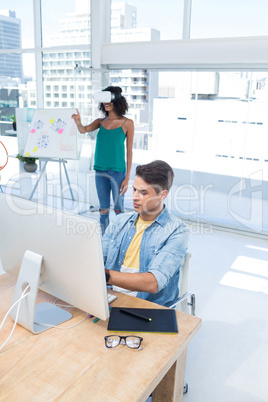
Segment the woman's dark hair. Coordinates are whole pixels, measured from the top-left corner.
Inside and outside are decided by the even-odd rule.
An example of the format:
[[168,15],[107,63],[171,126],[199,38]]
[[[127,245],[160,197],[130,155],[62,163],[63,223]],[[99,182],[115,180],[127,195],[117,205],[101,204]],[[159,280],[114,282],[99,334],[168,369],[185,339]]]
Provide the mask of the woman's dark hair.
[[[122,90],[120,87],[113,86],[109,86],[102,91],[109,91],[114,94],[118,96],[119,97],[115,100],[113,100],[114,105],[114,109],[115,113],[119,116],[122,116],[126,114],[128,110],[128,104],[124,96],[122,94],[121,96]],[[103,112],[106,117],[107,117],[109,113],[106,111],[104,106],[103,103],[100,103],[99,106],[99,110]]]
[[156,160],[152,162],[144,165],[138,165],[136,168],[136,175],[140,177],[148,184],[152,185],[157,193],[163,190],[167,190],[169,191],[172,185],[174,176],[174,172],[169,164],[161,160]]

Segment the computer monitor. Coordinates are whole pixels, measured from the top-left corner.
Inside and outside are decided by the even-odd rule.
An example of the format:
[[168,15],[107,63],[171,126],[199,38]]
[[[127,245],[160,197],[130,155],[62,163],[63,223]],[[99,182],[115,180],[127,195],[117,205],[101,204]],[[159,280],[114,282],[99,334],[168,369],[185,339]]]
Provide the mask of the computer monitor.
[[[40,324],[56,325],[72,317],[70,313],[50,303],[35,305],[38,288],[78,308],[103,320],[109,318],[109,313],[106,282],[102,251],[100,223],[95,219],[91,219],[20,198],[12,195],[0,194],[0,220],[1,224],[0,237],[0,256],[4,271],[17,276],[17,283],[13,303],[19,298],[26,284],[30,284],[30,293],[21,303],[18,323],[35,333],[41,332],[49,328]],[[63,314],[63,318],[57,316]]]

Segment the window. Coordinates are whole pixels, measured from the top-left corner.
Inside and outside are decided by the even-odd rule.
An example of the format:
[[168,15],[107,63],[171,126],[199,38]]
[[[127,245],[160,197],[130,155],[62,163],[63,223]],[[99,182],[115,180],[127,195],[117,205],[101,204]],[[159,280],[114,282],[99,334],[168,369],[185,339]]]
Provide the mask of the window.
[[[8,116],[15,113],[15,108],[22,107],[32,107],[34,101],[34,106],[36,106],[35,102],[36,94],[35,71],[35,63],[34,54],[24,53],[17,58],[9,57],[13,54],[0,53],[0,99],[0,112],[1,116],[0,123],[0,135],[5,135],[6,131],[12,129],[12,122]],[[18,61],[15,68],[14,60]],[[13,76],[10,76],[11,71]]]
[[139,0],[125,1],[120,1],[112,0],[111,5],[111,41],[116,42],[153,41],[157,40],[182,39],[183,9],[184,0],[166,0],[165,2],[152,0],[146,1]]
[[267,17],[268,13],[268,5],[267,1],[259,0],[252,1],[236,0],[235,2],[231,2],[224,0],[192,0],[191,27],[191,38],[209,38],[232,37],[255,36],[259,36],[268,35]]
[[[165,62],[172,71],[164,72],[152,57],[152,65],[143,60],[136,61],[147,68],[130,67],[128,59],[115,62],[113,56],[105,55],[109,73],[84,69],[91,65],[90,32],[91,28],[90,1],[69,0],[63,4],[57,0],[40,0],[42,20],[42,45],[34,48],[33,0],[2,0],[1,8],[9,11],[0,14],[0,82],[1,134],[11,127],[11,122],[7,123],[9,114],[13,114],[16,107],[78,107],[84,114],[84,121],[99,116],[98,106],[93,101],[93,93],[110,84],[121,86],[130,106],[129,115],[135,122],[134,162],[139,163],[156,158],[165,158],[177,172],[171,208],[184,218],[211,221],[226,225],[268,232],[267,211],[267,170],[268,159],[266,154],[268,129],[266,120],[268,97],[267,83],[268,75],[264,62],[259,60],[260,48],[265,59],[268,38],[267,11],[268,3],[263,0],[237,2],[205,0],[192,0],[192,11],[190,40],[183,43],[189,49],[197,38],[216,38],[246,36],[262,36],[249,41],[258,44],[249,56],[251,71],[245,61],[237,64],[241,66],[241,71],[232,71],[223,63],[213,72],[214,61],[202,72],[203,62],[193,62],[193,67],[183,66],[183,71],[174,71],[176,63],[172,64],[172,52]],[[179,40],[182,36],[184,0],[112,1],[110,50],[116,42],[132,41],[155,42],[155,47],[166,46],[165,40]],[[224,43],[223,56],[230,56],[228,45],[231,41],[215,41],[214,45]],[[43,57],[43,69],[35,72],[35,61]],[[40,92],[42,88],[45,104],[40,106]],[[142,44],[145,56],[152,56],[146,50],[147,43]],[[133,54],[141,47],[132,43]],[[246,43],[248,39],[242,38],[234,43]],[[75,69],[77,63],[83,70]],[[10,9],[14,10],[16,15],[10,14]],[[55,46],[58,50],[53,50],[48,46]],[[210,42],[200,40],[202,45]],[[110,70],[114,64],[117,70]]]
[[125,92],[130,108],[129,115],[135,122],[134,164],[145,160],[164,159],[175,169],[175,179],[172,193],[167,202],[173,212],[186,219],[197,220],[268,233],[268,217],[262,212],[268,209],[268,159],[267,155],[268,141],[268,121],[266,112],[268,108],[268,72],[178,72],[151,72],[148,77],[148,85],[144,90],[150,95],[147,99],[141,87],[139,94],[133,95],[132,88]]
[[[64,3],[64,8],[62,2],[53,0],[42,0],[41,4],[42,8],[42,28],[43,46],[47,47],[56,45],[60,46],[68,44],[69,45],[73,45],[90,44],[90,0],[85,0],[78,2],[74,0],[70,0]],[[71,58],[73,55],[69,49],[66,53],[60,55],[60,59]],[[74,26],[77,21],[79,24],[83,23],[83,30]]]
[[34,35],[33,8],[33,0],[26,0],[22,2],[19,0],[1,0],[0,13],[0,23],[1,41],[3,41],[0,46],[0,49],[6,48],[10,49],[14,48],[14,49],[23,47],[26,48],[34,48]]

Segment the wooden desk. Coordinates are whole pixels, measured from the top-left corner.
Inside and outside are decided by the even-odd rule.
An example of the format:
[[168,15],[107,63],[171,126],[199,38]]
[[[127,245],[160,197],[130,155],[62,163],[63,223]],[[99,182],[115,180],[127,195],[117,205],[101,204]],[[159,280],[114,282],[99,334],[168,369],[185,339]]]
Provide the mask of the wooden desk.
[[[104,349],[104,336],[110,334],[107,330],[107,321],[99,321],[93,324],[93,319],[87,319],[81,324],[71,329],[65,331],[53,328],[38,335],[35,335],[18,325],[10,341],[0,353],[0,400],[9,402],[18,401],[90,401],[95,402],[102,401],[145,401],[153,390],[153,401],[182,401],[187,349],[187,345],[200,328],[201,322],[200,318],[177,312],[179,334],[172,335],[151,333],[145,333],[139,334],[143,337],[142,350],[131,350],[126,346],[120,345],[114,349]],[[0,277],[0,323],[11,304],[15,282],[15,278],[6,274]],[[118,299],[113,304],[114,306],[159,308],[158,305],[133,297],[120,294]],[[4,342],[11,330],[13,323],[9,317],[0,335],[0,345]],[[85,315],[79,309],[71,309],[74,317],[63,325],[69,326],[77,322]],[[38,302],[46,301],[55,299],[43,292],[39,292]]]

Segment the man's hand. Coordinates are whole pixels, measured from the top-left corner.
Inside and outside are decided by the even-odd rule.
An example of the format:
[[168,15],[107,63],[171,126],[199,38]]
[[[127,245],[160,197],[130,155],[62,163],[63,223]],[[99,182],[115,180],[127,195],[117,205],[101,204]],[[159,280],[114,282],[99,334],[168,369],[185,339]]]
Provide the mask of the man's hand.
[[117,272],[119,271],[105,269],[105,275],[107,271],[110,275],[108,283],[119,287],[133,291],[138,291],[152,293],[154,294],[158,292],[158,283],[155,277],[152,273],[148,272],[144,273],[133,273]]

